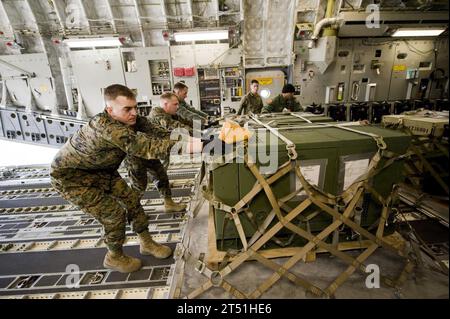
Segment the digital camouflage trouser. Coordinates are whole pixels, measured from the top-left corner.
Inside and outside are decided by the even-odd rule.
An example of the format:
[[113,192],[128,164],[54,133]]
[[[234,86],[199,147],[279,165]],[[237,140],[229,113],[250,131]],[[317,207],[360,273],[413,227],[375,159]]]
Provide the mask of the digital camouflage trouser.
[[126,157],[125,164],[127,169],[131,184],[132,189],[139,193],[139,196],[142,197],[143,193],[147,189],[148,181],[148,173],[150,173],[152,182],[155,184],[161,196],[165,198],[172,196],[170,187],[169,180],[166,169],[159,159],[149,160],[142,159],[137,157]]
[[121,177],[117,171],[111,172],[101,171],[91,172],[75,169],[66,169],[52,169],[51,174],[51,184],[61,195],[65,199],[74,205],[78,206],[82,211],[93,216],[103,225],[105,242],[110,250],[116,250],[121,248],[125,240],[126,222],[130,223],[134,232],[139,233],[148,229],[148,220],[140,203],[140,200],[137,193],[133,191]]

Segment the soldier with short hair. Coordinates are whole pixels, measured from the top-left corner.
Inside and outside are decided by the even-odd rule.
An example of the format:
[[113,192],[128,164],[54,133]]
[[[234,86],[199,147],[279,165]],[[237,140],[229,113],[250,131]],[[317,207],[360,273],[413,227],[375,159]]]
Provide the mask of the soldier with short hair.
[[140,203],[139,197],[120,176],[117,171],[126,154],[149,160],[167,156],[176,142],[170,140],[167,132],[159,130],[160,138],[154,138],[136,130],[135,125],[150,126],[146,119],[137,115],[137,104],[133,92],[127,87],[120,85],[112,85],[105,89],[104,94],[106,105],[104,112],[98,114],[72,136],[59,151],[52,162],[50,171],[51,183],[61,196],[74,205],[78,206],[82,211],[93,216],[102,224],[104,231],[104,239],[108,250],[103,263],[104,267],[125,273],[136,271],[141,268],[141,260],[125,255],[122,248],[125,238],[126,223],[129,222],[139,238],[141,255],[152,255],[158,258],[168,258],[172,252],[170,247],[158,244],[152,238],[148,230],[148,220]]
[[259,86],[259,82],[256,80],[252,80],[251,83],[250,88],[250,92],[242,99],[239,110],[238,109],[237,115],[244,115],[249,113],[250,112],[254,114],[258,114],[262,112],[261,111],[264,105],[263,106],[263,101],[261,97],[258,93]]
[[177,97],[179,101],[179,107],[176,114],[178,116],[182,119],[191,123],[195,120],[197,120],[204,124],[208,123],[208,114],[196,109],[193,107],[188,105],[185,100],[188,94],[189,89],[187,85],[181,82],[179,82],[174,85],[174,92]]
[[[130,179],[132,189],[142,196],[148,185],[148,177],[147,173],[150,173],[152,181],[155,183],[160,193],[164,200],[165,212],[170,213],[182,212],[186,209],[186,205],[179,203],[173,201],[166,168],[164,166],[160,160],[150,160],[141,158],[134,156],[127,156],[126,165]],[[159,127],[170,132],[178,128],[187,130],[183,133],[187,133],[191,136],[193,132],[192,122],[181,119],[177,114],[176,116],[179,103],[176,94],[168,92],[163,94],[160,98],[160,107],[153,107],[148,117],[153,126],[149,128],[139,127],[138,129],[148,134],[153,134],[154,127]],[[201,146],[196,148],[200,152]],[[199,140],[196,144],[201,143]]]
[[297,102],[294,96],[295,91],[295,87],[291,84],[287,84],[282,88],[282,93],[273,99],[274,100],[268,101],[267,105],[263,107],[262,113],[283,112],[298,112],[302,110],[302,108],[299,102]]
[[188,131],[192,137],[193,131],[193,122],[185,119],[179,116],[178,113],[180,106],[179,100],[176,94],[168,92],[164,94],[160,97],[160,106],[153,107],[149,115],[148,114],[148,119],[154,124],[159,126],[167,130],[171,131],[177,128],[184,129]]

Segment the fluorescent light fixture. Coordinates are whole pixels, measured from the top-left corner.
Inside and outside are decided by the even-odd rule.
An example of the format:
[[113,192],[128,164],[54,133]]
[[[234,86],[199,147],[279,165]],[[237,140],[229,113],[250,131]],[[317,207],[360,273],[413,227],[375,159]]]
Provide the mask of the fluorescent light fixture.
[[217,40],[221,40],[228,39],[228,30],[215,30],[213,31],[209,31],[187,32],[180,32],[174,33],[174,37],[176,42],[183,42],[200,41]]
[[122,46],[122,43],[118,37],[105,37],[101,38],[73,38],[64,40],[64,44],[65,43],[71,48],[79,48],[102,47],[115,47]]
[[390,36],[395,37],[421,37],[434,36],[438,36],[445,31],[445,28],[421,29],[406,29],[400,28],[402,29],[398,29]]

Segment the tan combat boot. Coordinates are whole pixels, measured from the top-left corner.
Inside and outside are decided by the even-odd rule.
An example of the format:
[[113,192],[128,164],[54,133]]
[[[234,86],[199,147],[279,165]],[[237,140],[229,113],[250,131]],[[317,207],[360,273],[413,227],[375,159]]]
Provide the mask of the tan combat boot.
[[185,211],[187,206],[184,204],[178,204],[173,201],[171,197],[166,197],[164,200],[165,212],[168,213],[182,212]]
[[123,273],[129,273],[134,272],[140,269],[142,265],[141,261],[139,259],[125,255],[122,250],[113,251],[109,249],[104,260],[103,267],[114,270]]
[[172,251],[170,247],[159,244],[154,241],[148,231],[144,231],[144,232],[138,234],[140,245],[140,253],[143,255],[152,255],[157,258],[160,259],[164,259],[169,257],[172,253]]

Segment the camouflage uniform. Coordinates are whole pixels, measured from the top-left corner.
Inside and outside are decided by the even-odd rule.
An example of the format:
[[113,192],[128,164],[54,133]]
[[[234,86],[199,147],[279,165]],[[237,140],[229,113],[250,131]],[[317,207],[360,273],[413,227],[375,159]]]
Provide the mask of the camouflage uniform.
[[254,93],[250,92],[242,99],[237,115],[241,115],[242,110],[243,111],[242,115],[249,113],[247,112],[251,112],[255,114],[259,114],[261,111],[263,107],[263,102],[261,96],[257,94],[252,94]]
[[171,115],[167,113],[160,107],[153,107],[148,117],[151,122],[155,125],[171,131],[177,128],[186,129],[192,137],[193,131],[193,125],[192,121],[185,120],[181,118],[177,115]]
[[179,100],[179,107],[176,115],[183,120],[192,123],[194,119],[195,120],[200,120],[202,124],[206,124],[208,121],[208,114],[207,114],[192,107],[187,104],[185,100]]
[[[161,156],[160,159],[152,159],[148,160],[133,156],[127,156],[124,163],[127,170],[131,185],[131,188],[138,193],[139,197],[142,198],[147,187],[148,183],[148,173],[150,173],[150,179],[156,186],[159,192],[162,197],[171,197],[171,193],[170,184],[166,169],[161,161],[169,162],[169,156]],[[135,127],[136,131],[142,132],[153,137],[161,139],[166,139],[170,138],[170,131],[151,123],[149,119],[140,117],[136,122]]]
[[291,112],[298,112],[302,110],[300,103],[296,101],[294,97],[292,98],[286,99],[280,94],[265,106],[263,107],[262,112],[263,113],[282,112],[285,108],[289,110]]
[[125,228],[127,222],[131,223],[134,232],[140,233],[148,229],[148,221],[141,204],[137,193],[132,190],[120,176],[117,170],[127,154],[146,159],[155,159],[168,154],[171,148],[176,142],[165,139],[155,139],[144,134],[111,118],[106,111],[97,115],[72,136],[60,150],[55,157],[51,165],[50,173],[52,186],[68,201],[94,217],[103,225],[105,242],[110,250],[117,251],[122,247],[125,239]]
[[137,192],[140,198],[143,196],[148,184],[148,173],[150,173],[150,179],[156,186],[161,196],[165,198],[172,196],[169,180],[166,169],[160,160],[146,160],[136,157],[127,157],[125,165],[126,165],[132,189]]
[[[165,198],[170,198],[172,194],[166,168],[161,162],[160,160],[146,160],[141,158],[128,156],[126,162],[126,164],[132,188],[134,190],[142,197],[148,185],[148,178],[147,173],[150,173],[152,182],[155,183],[161,196]],[[164,139],[165,135],[169,135],[172,130],[176,128],[183,128],[189,131],[189,135],[192,135],[193,130],[189,121],[180,119],[177,115],[173,115],[167,114],[161,107],[153,107],[148,117],[149,123],[136,123],[136,129],[147,134],[152,135],[160,136]]]

